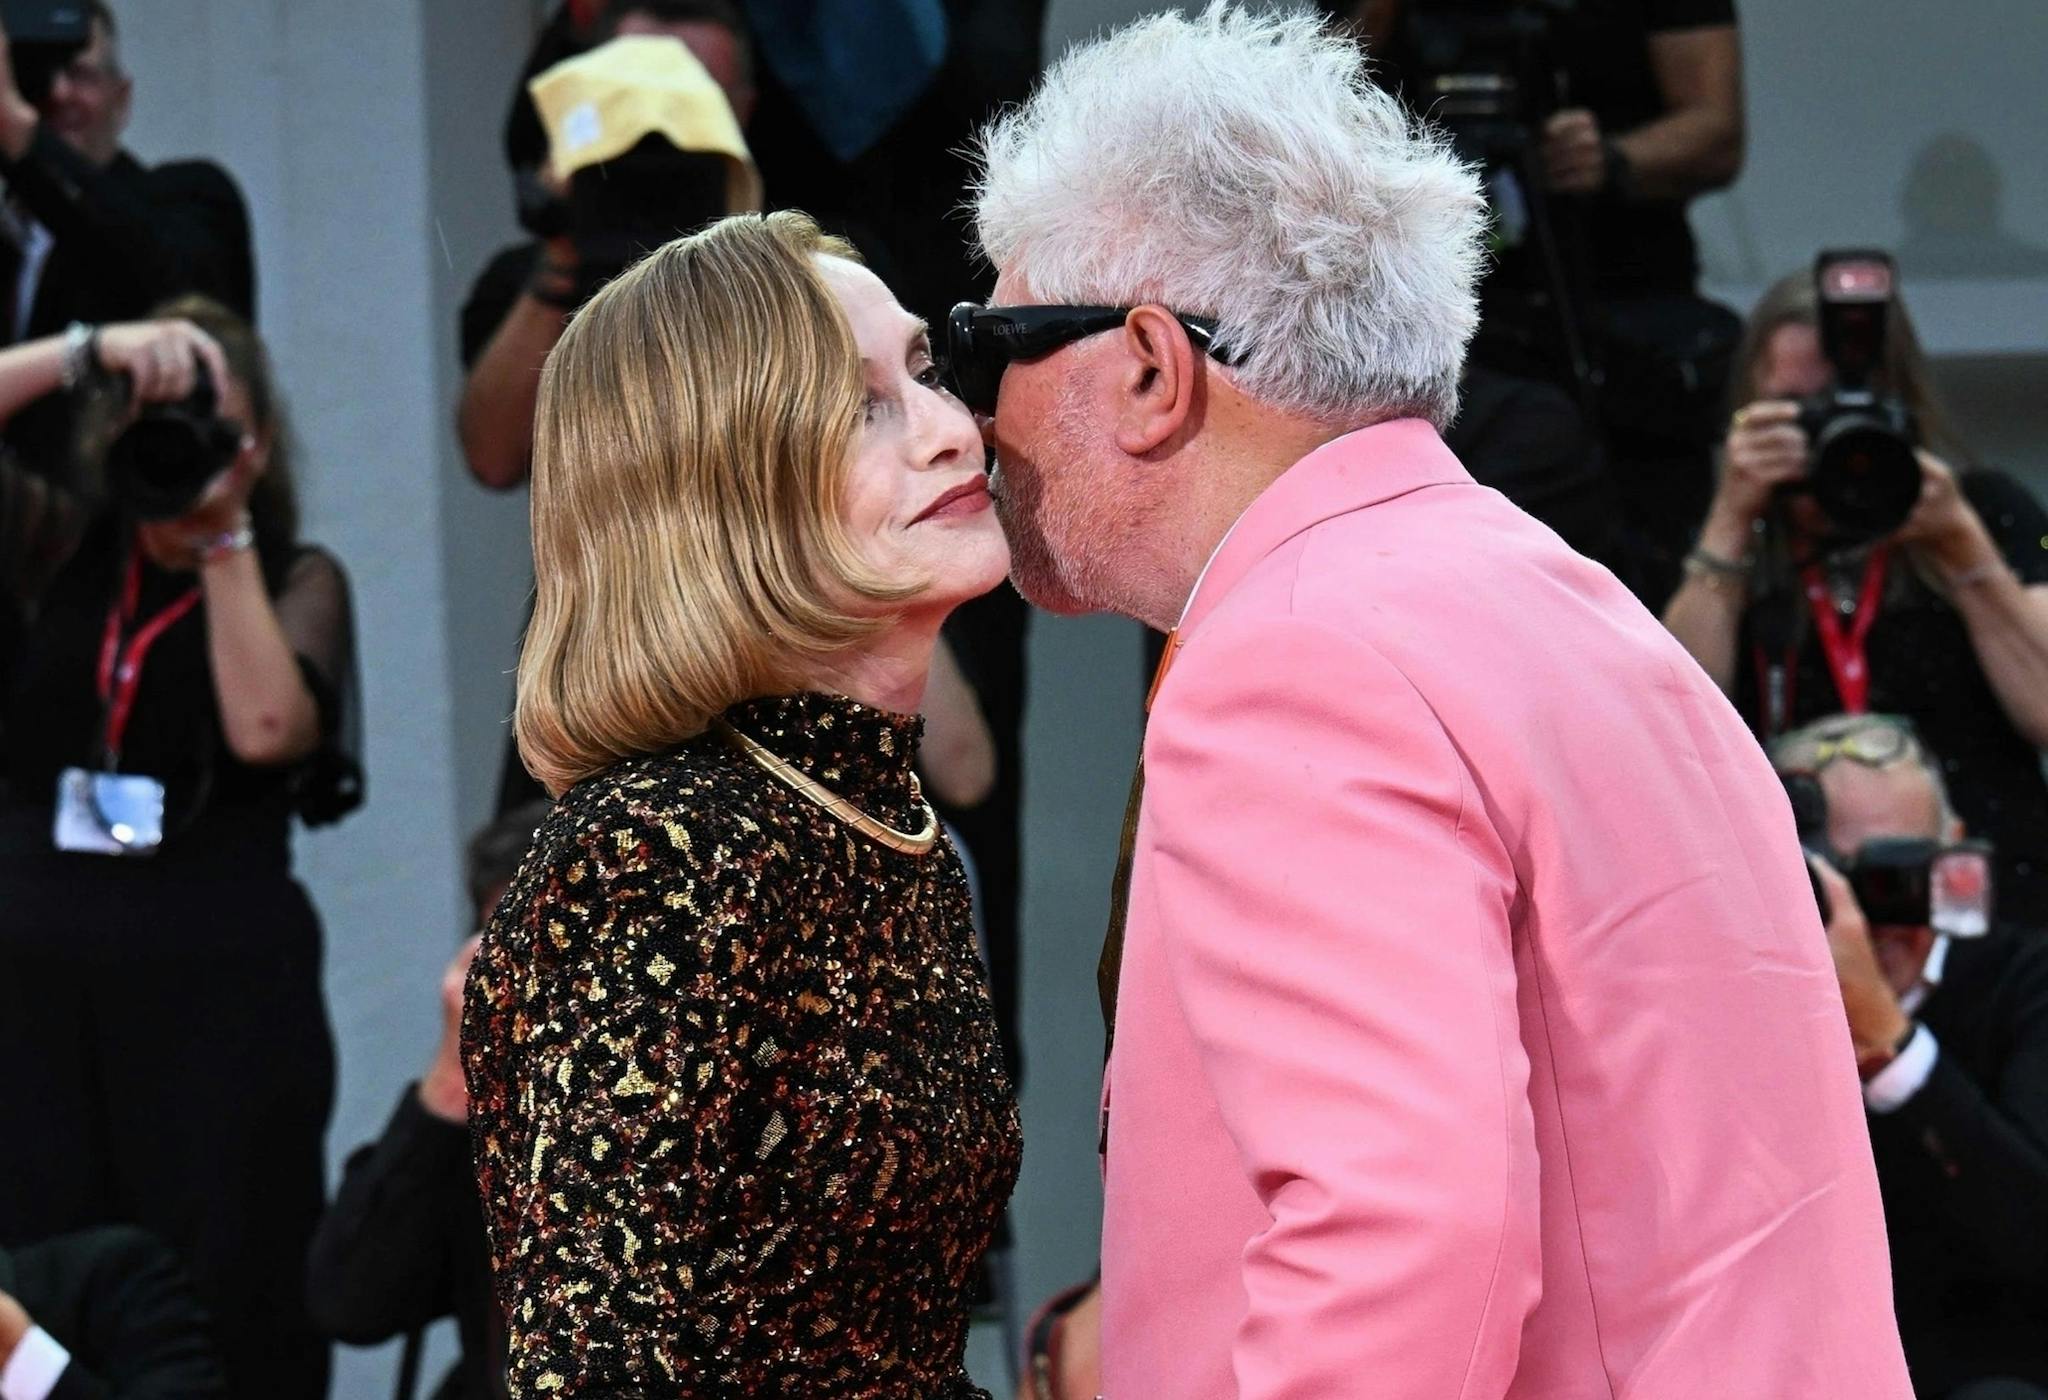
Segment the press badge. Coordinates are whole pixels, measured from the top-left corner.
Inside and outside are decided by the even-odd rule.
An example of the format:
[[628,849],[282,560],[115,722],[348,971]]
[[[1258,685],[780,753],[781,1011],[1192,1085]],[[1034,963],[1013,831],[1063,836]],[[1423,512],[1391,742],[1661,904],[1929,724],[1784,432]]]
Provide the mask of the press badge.
[[87,771],[79,768],[66,768],[59,777],[54,832],[55,845],[60,851],[121,856],[146,856],[155,854],[162,841],[166,790],[161,782],[147,776]]

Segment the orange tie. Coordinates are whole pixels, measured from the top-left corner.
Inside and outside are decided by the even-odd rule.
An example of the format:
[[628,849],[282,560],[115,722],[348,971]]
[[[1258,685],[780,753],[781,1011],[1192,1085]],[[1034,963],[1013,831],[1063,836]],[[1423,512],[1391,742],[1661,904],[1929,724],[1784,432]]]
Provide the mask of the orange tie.
[[[1113,880],[1109,920],[1096,975],[1105,1028],[1105,1060],[1113,1040],[1118,987],[1136,838],[1145,785],[1142,743],[1128,797],[1117,867]],[[1170,632],[1145,702],[1147,715],[1180,648],[1179,630]]]

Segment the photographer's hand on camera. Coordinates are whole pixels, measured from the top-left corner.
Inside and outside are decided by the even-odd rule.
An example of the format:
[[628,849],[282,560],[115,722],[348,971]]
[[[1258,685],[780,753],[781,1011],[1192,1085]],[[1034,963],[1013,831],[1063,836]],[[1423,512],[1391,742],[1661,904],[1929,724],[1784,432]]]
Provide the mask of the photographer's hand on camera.
[[1894,543],[1908,547],[1931,571],[1936,580],[1948,585],[1955,577],[1970,578],[1979,570],[2003,568],[2003,557],[1980,516],[1960,489],[1954,470],[1945,461],[1923,448],[1915,452],[1921,471],[1921,493],[1910,515],[1891,537]]
[[1850,882],[1827,861],[1811,854],[1808,858],[1831,911],[1824,927],[1843,1000],[1858,1068],[1866,1078],[1889,1062],[1913,1026],[1878,961],[1868,922],[1855,898]]
[[140,408],[143,404],[177,402],[192,393],[202,364],[215,384],[225,383],[229,372],[220,346],[190,321],[173,319],[106,325],[94,332],[93,348],[98,369],[105,374],[123,376],[128,381],[131,408]]
[[1762,400],[1746,405],[1733,416],[1725,442],[1719,481],[1695,548],[1686,561],[1681,584],[1666,605],[1663,621],[1723,690],[1732,694],[1736,682],[1738,622],[1750,596],[1750,570],[1757,525],[1778,489],[1804,475],[1810,443],[1798,422],[1799,405],[1789,400]]
[[1753,526],[1769,506],[1774,491],[1804,475],[1811,445],[1798,422],[1799,405],[1788,400],[1764,400],[1747,405],[1733,416],[1724,446],[1723,466],[1702,539],[1703,547],[1725,546],[1735,558],[1747,553]]

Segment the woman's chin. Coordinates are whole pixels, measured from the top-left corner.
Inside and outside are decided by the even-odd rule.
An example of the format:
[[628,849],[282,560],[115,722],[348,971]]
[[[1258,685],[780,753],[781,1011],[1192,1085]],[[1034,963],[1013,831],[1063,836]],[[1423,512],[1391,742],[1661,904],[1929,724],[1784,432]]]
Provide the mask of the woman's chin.
[[1008,578],[1010,566],[1009,547],[999,528],[994,527],[992,515],[983,516],[990,524],[986,530],[960,531],[941,549],[929,551],[930,567],[924,572],[930,583],[911,603],[912,608],[954,608],[993,591]]

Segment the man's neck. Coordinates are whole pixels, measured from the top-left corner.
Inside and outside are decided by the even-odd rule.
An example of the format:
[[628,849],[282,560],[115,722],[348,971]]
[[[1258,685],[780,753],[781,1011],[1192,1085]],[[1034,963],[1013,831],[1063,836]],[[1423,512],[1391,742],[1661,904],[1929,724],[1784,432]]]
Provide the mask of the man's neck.
[[1258,408],[1241,399],[1213,419],[1209,431],[1218,433],[1213,450],[1194,474],[1206,487],[1189,498],[1170,567],[1171,573],[1157,598],[1149,601],[1143,621],[1162,632],[1177,626],[1202,576],[1234,527],[1258,498],[1299,461],[1327,443],[1356,430],[1356,426],[1336,427]]

